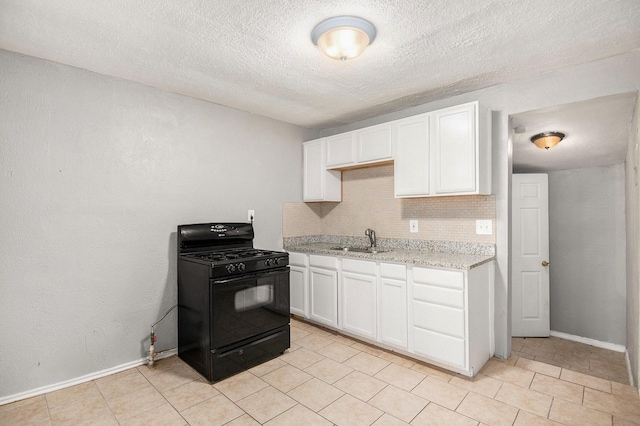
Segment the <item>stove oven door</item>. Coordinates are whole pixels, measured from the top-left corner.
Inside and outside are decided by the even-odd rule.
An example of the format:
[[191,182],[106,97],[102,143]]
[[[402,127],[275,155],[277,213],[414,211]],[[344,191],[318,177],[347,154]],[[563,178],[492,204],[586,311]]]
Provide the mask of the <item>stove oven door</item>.
[[289,267],[285,268],[235,277],[231,279],[216,280],[212,281],[211,294],[211,350],[223,350],[259,339],[289,324]]

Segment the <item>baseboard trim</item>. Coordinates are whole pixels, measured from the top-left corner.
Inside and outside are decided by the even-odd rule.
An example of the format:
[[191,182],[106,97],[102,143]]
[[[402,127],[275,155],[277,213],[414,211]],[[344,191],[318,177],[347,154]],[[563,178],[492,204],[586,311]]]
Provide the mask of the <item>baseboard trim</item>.
[[614,351],[624,353],[626,352],[626,346],[607,342],[604,342],[592,339],[560,332],[556,331],[551,331],[550,334],[552,336],[557,337],[568,340],[586,344],[597,347]]
[[[4,397],[0,397],[0,406],[21,400],[37,396],[76,385],[91,381],[135,367],[147,364],[149,357],[145,357],[138,360],[119,365],[108,369],[102,370],[69,380],[23,392]],[[177,354],[177,347],[158,354],[155,359],[162,359]]]

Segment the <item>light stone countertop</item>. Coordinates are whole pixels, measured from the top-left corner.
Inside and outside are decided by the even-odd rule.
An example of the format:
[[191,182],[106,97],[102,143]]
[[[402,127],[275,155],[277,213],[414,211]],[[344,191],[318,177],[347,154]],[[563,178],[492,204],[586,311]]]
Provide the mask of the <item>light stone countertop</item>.
[[481,265],[496,258],[492,255],[471,254],[463,253],[388,247],[378,247],[381,252],[375,253],[367,253],[333,250],[332,247],[336,247],[336,243],[316,242],[313,243],[299,244],[285,244],[284,249],[289,252],[296,252],[310,254],[330,255],[335,257],[356,258],[366,260],[382,261],[411,264],[419,266],[434,267],[453,269],[468,270]]

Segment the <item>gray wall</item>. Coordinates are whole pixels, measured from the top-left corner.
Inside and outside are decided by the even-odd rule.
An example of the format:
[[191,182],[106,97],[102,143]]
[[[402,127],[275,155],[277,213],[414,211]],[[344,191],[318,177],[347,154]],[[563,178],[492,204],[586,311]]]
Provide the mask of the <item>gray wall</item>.
[[[282,243],[282,202],[301,200],[303,128],[90,72],[0,50],[0,223],[2,235],[0,253],[0,398],[140,360],[145,354],[151,324],[176,302],[175,233],[177,224],[210,221],[246,221],[248,209],[256,209],[256,246],[279,249]],[[177,347],[176,317],[173,313],[158,328],[158,350]]]
[[549,172],[550,272],[551,326],[552,330],[606,342],[624,345],[626,341],[625,196],[625,174],[624,165]]

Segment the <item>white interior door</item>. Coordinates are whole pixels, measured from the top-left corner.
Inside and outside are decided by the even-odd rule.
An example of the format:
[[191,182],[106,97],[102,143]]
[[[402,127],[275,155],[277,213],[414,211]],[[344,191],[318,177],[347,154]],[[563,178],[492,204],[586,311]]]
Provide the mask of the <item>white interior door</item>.
[[549,262],[548,179],[547,174],[513,174],[512,178],[512,336],[525,337],[548,337],[550,333]]

